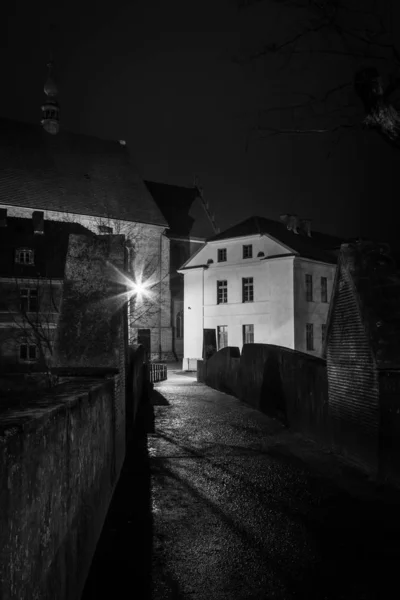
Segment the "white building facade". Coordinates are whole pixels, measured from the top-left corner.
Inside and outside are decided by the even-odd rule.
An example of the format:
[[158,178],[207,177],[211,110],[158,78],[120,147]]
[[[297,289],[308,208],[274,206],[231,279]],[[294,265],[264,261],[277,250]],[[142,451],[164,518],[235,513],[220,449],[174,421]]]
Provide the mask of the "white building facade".
[[[227,345],[242,348],[244,343],[265,343],[278,345],[317,355],[321,355],[330,298],[336,269],[335,258],[326,252],[312,252],[314,242],[307,236],[288,232],[281,223],[275,223],[285,243],[260,229],[268,229],[268,219],[253,218],[247,226],[233,228],[209,241],[183,265],[180,271],[184,276],[184,316],[185,322],[183,370],[197,369],[197,360],[203,358],[203,348],[204,330],[214,330],[217,350]],[[308,250],[301,254],[297,248],[299,240]],[[285,242],[293,236],[293,247]],[[235,231],[248,234],[232,236]],[[313,254],[326,261],[310,258]]]

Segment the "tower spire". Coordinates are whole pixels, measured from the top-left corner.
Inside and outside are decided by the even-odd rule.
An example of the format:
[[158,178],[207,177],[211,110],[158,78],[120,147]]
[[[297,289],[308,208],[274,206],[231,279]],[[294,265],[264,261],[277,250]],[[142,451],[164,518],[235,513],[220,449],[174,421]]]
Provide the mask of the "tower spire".
[[44,86],[44,92],[47,97],[41,108],[42,110],[42,118],[41,123],[44,129],[49,133],[54,135],[59,132],[59,105],[57,99],[58,89],[52,75],[53,71],[53,65],[52,56],[47,64],[48,72],[48,76]]

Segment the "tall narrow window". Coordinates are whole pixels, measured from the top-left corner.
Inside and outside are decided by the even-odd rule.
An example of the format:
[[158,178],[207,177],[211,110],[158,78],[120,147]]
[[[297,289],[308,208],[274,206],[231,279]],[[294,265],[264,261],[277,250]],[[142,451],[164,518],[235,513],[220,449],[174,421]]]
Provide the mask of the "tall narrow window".
[[314,349],[314,339],[313,324],[307,322],[306,327],[306,347],[307,351],[313,351]]
[[327,281],[327,278],[325,277],[321,277],[321,302],[326,303],[328,302]]
[[222,349],[228,345],[228,329],[226,325],[222,325],[224,326],[218,326],[217,328],[218,344],[218,350]]
[[253,254],[252,249],[252,245],[243,245],[243,259],[252,258]]
[[227,289],[227,280],[223,280],[221,281],[217,281],[217,304],[226,303],[228,302]]
[[326,344],[325,343],[326,337],[326,324],[322,324],[321,327],[321,331],[322,345]]
[[37,289],[24,288],[20,290],[20,308],[21,312],[36,312],[38,309],[38,293]]
[[253,302],[254,298],[254,291],[253,278],[251,277],[249,278],[243,278],[242,281],[242,301],[245,302]]
[[306,301],[311,302],[313,301],[313,282],[312,275],[310,274],[306,274],[305,276],[306,296]]
[[255,343],[254,342],[254,327],[253,323],[248,325],[243,325],[243,344]]
[[221,248],[223,249],[218,249],[218,262],[223,262],[227,261],[227,249],[225,248]]

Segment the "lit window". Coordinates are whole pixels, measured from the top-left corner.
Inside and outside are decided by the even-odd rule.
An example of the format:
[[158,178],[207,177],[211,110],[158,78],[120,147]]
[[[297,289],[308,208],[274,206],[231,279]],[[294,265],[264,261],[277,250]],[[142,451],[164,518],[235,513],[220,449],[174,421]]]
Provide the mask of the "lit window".
[[34,263],[34,251],[31,249],[24,248],[20,248],[16,250],[15,258],[15,262],[21,264],[28,264],[33,265]]
[[306,301],[311,302],[313,301],[313,284],[312,275],[308,274],[305,275],[306,295]]
[[243,259],[252,258],[253,255],[252,250],[252,245],[243,245]]
[[177,339],[181,339],[183,336],[183,315],[182,311],[179,311],[176,316],[176,337]]
[[306,347],[307,351],[313,351],[314,349],[314,341],[313,324],[307,323],[306,326]]
[[21,312],[36,312],[38,309],[38,294],[37,289],[31,289],[25,288],[20,290],[20,308]]
[[242,281],[242,292],[243,302],[253,302],[254,298],[254,291],[253,278],[251,277],[249,278],[243,278]]
[[322,324],[321,327],[321,331],[322,345],[326,344],[325,343],[326,337],[326,324]]
[[222,326],[218,326],[217,328],[218,342],[218,350],[222,349],[228,345],[228,329],[226,325]]
[[221,249],[218,249],[218,262],[223,262],[227,261],[227,249],[225,248]]
[[217,281],[217,304],[223,303],[227,303],[228,302],[227,293],[227,280],[223,280],[221,281]]
[[252,325],[243,325],[243,344],[254,343],[254,325],[250,324]]
[[25,361],[35,361],[37,358],[37,346],[32,344],[24,344],[20,345],[20,360]]
[[325,277],[321,277],[321,302],[327,303],[328,302],[327,283],[327,278]]

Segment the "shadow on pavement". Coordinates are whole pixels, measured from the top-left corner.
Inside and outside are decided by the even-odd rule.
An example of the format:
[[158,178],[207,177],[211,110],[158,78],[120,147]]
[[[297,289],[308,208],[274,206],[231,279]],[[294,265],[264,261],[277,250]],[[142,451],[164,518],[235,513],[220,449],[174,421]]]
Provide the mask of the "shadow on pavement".
[[139,409],[134,432],[130,441],[122,471],[102,531],[81,600],[87,600],[102,597],[137,597],[143,600],[149,600],[152,596],[151,583],[153,527],[151,505],[150,468],[147,444],[147,435],[154,425],[154,411],[148,402],[144,402]]

